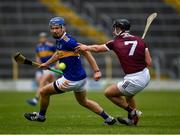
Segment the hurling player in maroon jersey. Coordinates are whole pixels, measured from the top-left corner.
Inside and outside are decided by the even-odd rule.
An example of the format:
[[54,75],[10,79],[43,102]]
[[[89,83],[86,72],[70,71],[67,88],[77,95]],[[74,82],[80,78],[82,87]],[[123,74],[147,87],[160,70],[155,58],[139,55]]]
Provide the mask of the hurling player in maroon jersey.
[[[128,118],[124,118],[118,117],[117,119],[120,123],[128,125],[135,125],[138,123],[140,115],[143,113],[137,109],[134,97],[137,93],[143,90],[148,84],[150,80],[150,76],[149,71],[147,67],[151,66],[151,57],[148,49],[146,45],[142,39],[136,36],[129,34],[130,26],[130,22],[126,19],[118,19],[114,21],[113,26],[113,33],[115,36],[114,40],[113,40],[101,45],[93,45],[89,46],[82,44],[75,49],[78,51],[82,51],[103,52],[109,51],[111,50],[115,52],[117,56],[125,74],[125,75],[122,82],[121,81],[116,84],[113,84],[107,88],[106,88],[105,92],[105,96],[115,104],[120,107],[124,108],[128,113]],[[123,97],[124,95],[125,99]]]

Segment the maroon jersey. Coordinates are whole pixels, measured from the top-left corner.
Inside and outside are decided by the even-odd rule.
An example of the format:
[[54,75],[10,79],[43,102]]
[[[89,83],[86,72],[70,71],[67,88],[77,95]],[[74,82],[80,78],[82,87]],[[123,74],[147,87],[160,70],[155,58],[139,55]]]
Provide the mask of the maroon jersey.
[[107,43],[106,45],[109,49],[114,51],[118,57],[119,60],[123,69],[125,74],[129,74],[134,73],[141,71],[146,67],[145,56],[145,48],[147,48],[145,43],[144,43],[142,39],[136,36],[131,35],[128,33],[124,33],[118,36],[113,40]]

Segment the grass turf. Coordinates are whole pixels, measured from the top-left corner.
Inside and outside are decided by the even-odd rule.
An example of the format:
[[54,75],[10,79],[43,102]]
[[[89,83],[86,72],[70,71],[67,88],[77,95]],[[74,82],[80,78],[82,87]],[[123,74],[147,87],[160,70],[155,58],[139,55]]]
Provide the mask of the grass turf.
[[[39,110],[39,106],[34,107],[27,105],[25,101],[29,98],[31,98],[35,93],[15,92],[0,92],[0,133],[8,134],[12,133],[33,134],[51,134],[55,133],[58,134],[62,133],[83,134],[127,134],[127,133],[132,134],[134,133],[139,134],[144,134],[148,133],[150,134],[157,133],[155,134],[165,133],[167,134],[180,133],[180,105],[179,107],[180,99],[180,91],[175,92],[142,92],[136,96],[137,104],[139,109],[143,111],[143,116],[139,122],[138,126],[127,126],[123,125],[105,126],[102,125],[103,121],[99,116],[80,106],[76,101],[74,97],[72,92],[61,95],[56,95],[51,97],[51,102],[47,114],[47,119],[45,123],[31,122],[26,120],[23,116],[23,112],[31,112]],[[105,98],[101,92],[88,92],[88,98],[93,99],[103,106],[104,109],[109,113],[114,116],[127,116],[126,112],[114,105]]]

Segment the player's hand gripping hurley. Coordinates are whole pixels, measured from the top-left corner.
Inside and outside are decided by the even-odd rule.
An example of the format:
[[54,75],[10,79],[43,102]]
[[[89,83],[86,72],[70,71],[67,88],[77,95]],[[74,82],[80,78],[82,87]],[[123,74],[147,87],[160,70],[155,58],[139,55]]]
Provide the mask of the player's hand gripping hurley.
[[[13,57],[18,64],[23,64],[30,65],[35,67],[39,67],[41,65],[39,63],[32,61],[28,59],[19,52],[17,52]],[[48,67],[47,69],[54,72],[58,74],[63,74],[63,72],[59,70],[52,68]]]
[[143,35],[142,34],[142,39],[144,39],[147,32],[151,24],[156,17],[157,17],[157,13],[152,13],[147,19],[146,24]]

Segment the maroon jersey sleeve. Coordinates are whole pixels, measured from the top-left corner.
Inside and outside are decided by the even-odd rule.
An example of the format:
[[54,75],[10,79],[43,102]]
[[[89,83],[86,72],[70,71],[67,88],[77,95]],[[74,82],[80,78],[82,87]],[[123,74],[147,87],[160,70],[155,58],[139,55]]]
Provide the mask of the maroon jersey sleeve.
[[144,44],[145,48],[148,48],[148,46],[145,42]]
[[107,48],[110,50],[114,49],[113,48],[113,46],[114,40],[110,40],[112,41],[108,41],[106,44]]

